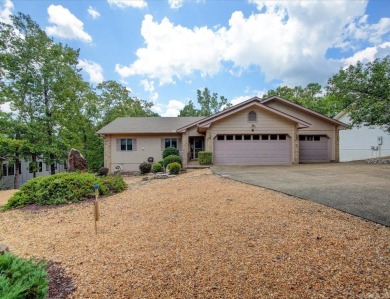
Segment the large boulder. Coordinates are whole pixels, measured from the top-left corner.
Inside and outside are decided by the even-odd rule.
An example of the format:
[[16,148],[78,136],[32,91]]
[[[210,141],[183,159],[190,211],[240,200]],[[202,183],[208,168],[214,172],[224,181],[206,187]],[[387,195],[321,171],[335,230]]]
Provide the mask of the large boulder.
[[70,172],[77,171],[87,171],[87,162],[85,159],[78,150],[74,149],[71,149],[68,155],[68,162],[67,160],[68,166],[68,171]]

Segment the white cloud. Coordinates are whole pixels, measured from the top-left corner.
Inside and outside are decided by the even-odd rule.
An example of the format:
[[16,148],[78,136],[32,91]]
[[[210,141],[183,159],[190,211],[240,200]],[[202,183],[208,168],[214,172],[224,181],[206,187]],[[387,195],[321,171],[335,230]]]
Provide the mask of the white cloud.
[[355,51],[362,51],[362,43],[370,43],[376,48],[381,41],[387,40],[390,30],[390,20],[384,17],[376,24],[368,24],[365,14],[368,0],[351,1],[347,0],[333,1],[271,1],[249,0],[258,6],[259,12],[246,16],[238,10],[232,14],[227,27],[216,26],[212,28],[200,27],[189,28],[174,24],[165,17],[160,23],[155,21],[151,15],[146,15],[142,23],[141,33],[145,41],[145,47],[136,50],[137,59],[127,66],[117,64],[115,70],[124,78],[135,75],[145,76],[149,79],[158,80],[160,84],[175,83],[176,78],[180,80],[197,72],[204,76],[213,76],[222,70],[221,64],[226,62],[231,66],[226,71],[239,77],[249,68],[253,66],[264,74],[266,81],[279,80],[286,85],[304,85],[310,82],[325,83],[327,78],[341,66],[345,60],[326,59],[328,49],[344,49],[355,45]]
[[143,8],[147,6],[147,4],[146,0],[107,0],[110,6],[115,6],[123,9],[124,8],[128,7],[137,8]]
[[366,63],[374,60],[378,58],[382,58],[388,55],[390,55],[390,42],[386,42],[374,47],[368,47],[365,49],[361,51],[357,52],[352,56],[343,60],[344,67],[346,67],[349,65],[354,65],[359,61],[363,63]]
[[169,104],[163,108],[167,109],[161,115],[161,116],[168,117],[177,117],[181,109],[183,109],[185,105],[184,103],[177,100],[171,100],[167,103]]
[[189,75],[196,71],[200,71],[202,76],[213,75],[219,72],[221,56],[220,55],[223,45],[214,32],[206,27],[197,27],[191,29],[178,25],[176,26],[165,17],[160,23],[154,22],[153,17],[147,14],[142,23],[141,33],[145,40],[146,48],[141,48],[137,50],[136,54],[138,58],[134,63],[129,66],[116,65],[115,69],[122,77],[126,77],[134,75],[145,75],[152,79],[159,79],[160,84],[173,83],[175,77],[180,79],[185,76]]
[[183,6],[183,0],[168,0],[168,1],[170,8],[174,9],[178,9]]
[[105,80],[104,79],[103,73],[103,69],[100,64],[96,63],[96,62],[84,59],[80,59],[78,65],[78,67],[82,68],[84,72],[86,72],[89,76],[89,81],[92,83],[100,83]]
[[364,15],[356,21],[349,24],[346,29],[345,34],[345,38],[352,38],[356,40],[366,40],[372,43],[379,43],[383,42],[383,38],[385,37],[388,39],[390,31],[390,18],[381,18],[378,23],[374,24],[367,23],[368,15]]
[[100,15],[100,14],[94,7],[90,6],[88,8],[88,12],[91,16],[94,19],[98,18]]
[[46,33],[51,36],[55,36],[66,39],[77,39],[88,43],[92,42],[92,38],[84,29],[84,24],[66,8],[60,5],[51,5],[48,7],[49,21],[53,26],[46,27]]
[[266,90],[252,90],[248,87],[246,87],[244,93],[248,94],[246,95],[244,95],[233,98],[230,102],[233,105],[235,105],[245,101],[256,96],[260,98],[264,97],[263,96],[266,92]]
[[14,7],[13,3],[9,0],[4,0],[3,3],[2,7],[0,9],[0,22],[7,23],[5,24],[10,24],[11,22],[10,16],[12,13]]
[[154,81],[149,81],[146,79],[142,80],[141,79],[140,83],[144,88],[145,91],[149,93],[149,100],[153,102],[155,104],[157,104],[157,100],[159,96],[159,95],[155,90]]
[[5,103],[0,105],[0,110],[4,112],[9,113],[11,112],[10,103],[11,102],[7,102]]

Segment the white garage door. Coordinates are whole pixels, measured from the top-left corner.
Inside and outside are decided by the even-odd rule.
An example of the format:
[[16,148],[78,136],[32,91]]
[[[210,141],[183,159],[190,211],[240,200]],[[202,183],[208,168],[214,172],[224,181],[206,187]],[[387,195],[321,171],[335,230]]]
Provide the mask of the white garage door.
[[327,136],[305,135],[299,135],[299,156],[300,162],[330,162],[329,145],[329,140],[330,140]]
[[253,134],[251,135],[218,135],[214,140],[214,164],[225,165],[268,165],[291,164],[291,138],[286,134],[265,134],[259,135]]

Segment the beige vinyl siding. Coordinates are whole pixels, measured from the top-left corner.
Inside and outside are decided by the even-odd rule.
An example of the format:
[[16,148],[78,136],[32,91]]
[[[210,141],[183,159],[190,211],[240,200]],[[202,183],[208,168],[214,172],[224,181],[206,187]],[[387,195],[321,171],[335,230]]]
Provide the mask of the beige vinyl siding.
[[[211,135],[211,143],[208,148],[213,149],[213,141],[216,136],[220,134],[288,134],[293,140],[294,128],[294,122],[285,119],[275,114],[260,108],[249,108],[213,123],[210,129]],[[257,115],[257,119],[256,122],[248,121],[248,113],[251,111],[255,111]],[[254,130],[252,133],[252,125],[255,125]]]
[[327,135],[330,139],[329,153],[331,160],[335,160],[335,132],[336,126],[316,116],[291,106],[275,101],[271,101],[266,103],[266,105],[273,108],[293,116],[306,121],[311,124],[308,128],[304,128],[299,130],[299,135]]
[[[139,164],[145,161],[150,157],[153,157],[155,162],[162,160],[162,151],[161,138],[181,138],[181,135],[175,134],[166,134],[164,135],[156,135],[152,136],[144,135],[121,135],[111,136],[111,167],[110,171],[113,172],[118,165],[122,167],[123,171],[139,171]],[[130,151],[121,151],[117,145],[118,143],[118,139],[136,139],[136,150]],[[179,147],[181,143],[179,140]]]

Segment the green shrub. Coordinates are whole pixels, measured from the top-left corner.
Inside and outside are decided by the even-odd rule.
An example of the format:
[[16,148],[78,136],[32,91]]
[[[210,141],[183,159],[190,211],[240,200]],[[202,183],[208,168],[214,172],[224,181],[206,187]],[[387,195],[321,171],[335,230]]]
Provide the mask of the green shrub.
[[26,260],[13,255],[8,252],[0,256],[0,298],[9,299],[42,299],[47,297],[48,293],[48,282],[46,268],[43,262],[35,262],[31,260]]
[[163,161],[163,166],[166,167],[167,167],[167,165],[172,163],[175,162],[179,163],[181,166],[182,162],[180,156],[175,155],[172,155],[165,157]]
[[108,195],[122,191],[127,187],[121,176],[111,176],[101,177],[101,178],[89,173],[74,172],[68,173],[63,172],[53,175],[40,177],[29,180],[11,197],[6,205],[1,209],[6,210],[10,208],[20,207],[31,204],[46,205],[55,205],[81,201],[95,196],[95,192],[92,188],[93,185],[98,184],[100,185],[100,194],[104,195]]
[[159,163],[154,163],[152,166],[152,171],[153,173],[162,172],[163,170],[163,168],[161,164]]
[[211,165],[212,163],[212,152],[202,151],[201,150],[198,154],[198,160],[200,165]]
[[162,155],[163,159],[167,157],[167,156],[174,155],[179,156],[179,150],[176,148],[172,147],[168,147],[164,149]]
[[[101,179],[101,185],[100,189],[101,191],[104,195],[108,195],[116,193],[119,193],[127,189],[127,185],[123,179],[120,175],[110,175]],[[103,189],[107,188],[107,190]]]
[[179,173],[181,169],[181,165],[177,162],[173,162],[173,163],[168,164],[167,168],[169,172],[169,174],[177,174],[175,175],[179,174]]
[[146,162],[142,162],[139,166],[139,169],[143,175],[144,174],[150,173],[151,169],[151,167],[152,167],[150,163]]
[[158,163],[162,166],[164,167],[164,161],[163,160],[156,162]]

